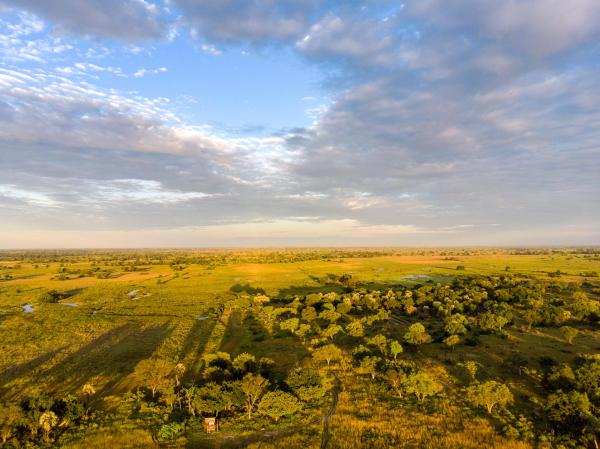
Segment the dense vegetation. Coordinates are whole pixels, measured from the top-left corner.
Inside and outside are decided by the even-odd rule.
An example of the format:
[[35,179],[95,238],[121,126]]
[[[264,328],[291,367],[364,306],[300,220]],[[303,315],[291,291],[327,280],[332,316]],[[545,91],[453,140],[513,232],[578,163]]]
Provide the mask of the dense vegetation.
[[[8,252],[0,255],[0,442],[7,447],[285,447],[375,448],[412,447],[597,448],[600,441],[600,255],[593,249],[550,249],[479,249],[407,250],[395,249],[114,252]],[[204,417],[218,416],[221,432],[208,435],[203,431]]]

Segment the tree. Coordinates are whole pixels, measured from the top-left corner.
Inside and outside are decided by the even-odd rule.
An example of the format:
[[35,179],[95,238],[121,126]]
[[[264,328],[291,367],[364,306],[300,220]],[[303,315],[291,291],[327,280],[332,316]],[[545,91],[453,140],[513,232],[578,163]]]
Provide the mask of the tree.
[[85,396],[86,397],[85,406],[88,407],[92,396],[96,394],[96,392],[95,388],[92,383],[85,383],[82,388],[82,392]]
[[385,375],[385,379],[387,382],[397,394],[399,398],[402,398],[405,392],[405,387],[408,377],[404,371],[393,369],[389,369]]
[[360,321],[356,320],[357,321],[353,321],[346,326],[346,333],[351,336],[354,337],[362,337],[364,334],[364,329],[363,325]]
[[21,408],[13,403],[0,404],[0,439],[3,445],[12,437],[17,427],[21,424],[25,422],[25,417]]
[[185,423],[174,422],[172,423],[163,424],[160,428],[157,434],[158,438],[164,440],[174,440],[185,431]]
[[52,411],[47,411],[43,412],[40,416],[38,424],[44,435],[44,439],[47,440],[50,433],[58,424],[58,416]]
[[145,359],[138,363],[135,370],[135,377],[141,384],[147,387],[151,390],[153,399],[157,390],[163,385],[168,382],[168,379],[171,375],[173,371],[173,365],[169,362],[162,359]]
[[459,314],[454,314],[449,317],[445,320],[444,331],[449,335],[464,335],[467,331],[466,326],[468,322],[467,318],[463,315]]
[[268,416],[276,422],[282,417],[291,415],[301,409],[301,406],[298,400],[292,395],[282,391],[279,390],[266,393],[262,398],[258,406],[258,409],[261,414]]
[[548,396],[546,407],[547,415],[549,419],[560,427],[568,431],[579,430],[580,432],[592,416],[592,405],[586,393],[581,393],[576,391],[572,391],[566,393],[559,391]]
[[246,394],[241,390],[241,381],[227,381],[222,384],[222,388],[221,393],[225,411],[230,411],[237,407],[245,406],[246,402]]
[[304,402],[309,402],[320,398],[324,396],[326,389],[322,382],[321,376],[317,370],[308,368],[302,368],[298,367],[290,371],[287,377],[286,382],[293,392]]
[[336,324],[330,324],[322,333],[323,336],[329,338],[333,341],[335,336],[339,333],[344,331],[340,325]]
[[294,335],[296,331],[299,326],[299,319],[295,317],[294,318],[290,318],[280,323],[280,328],[283,330],[288,330]]
[[316,349],[313,353],[313,358],[317,361],[326,361],[328,367],[331,361],[340,360],[342,356],[342,351],[338,347],[333,344],[327,344],[329,345],[322,346]]
[[580,291],[573,293],[572,298],[573,301],[572,306],[573,311],[577,317],[581,319],[588,318],[593,315],[600,315],[600,302],[589,299],[587,295],[583,291]]
[[352,309],[352,304],[349,302],[339,302],[336,307],[336,311],[341,314],[344,315],[348,314]]
[[219,413],[227,408],[227,403],[224,399],[224,393],[222,385],[210,382],[199,388],[194,400],[194,406],[198,411],[202,411],[218,417]]
[[474,385],[467,388],[467,400],[476,406],[485,406],[485,407],[490,415],[493,409],[496,405],[504,406],[512,402],[513,402],[513,396],[509,389],[505,384],[495,381],[488,381],[483,383]]
[[172,411],[175,403],[178,399],[178,395],[176,390],[176,386],[172,383],[168,382],[164,382],[159,386],[157,391],[160,392],[160,398]]
[[373,380],[376,377],[382,362],[382,358],[375,356],[365,356],[360,362],[360,371],[369,375]]
[[508,324],[509,320],[503,316],[495,314],[491,312],[486,312],[478,316],[477,323],[482,329],[487,330],[501,331],[506,324]]
[[249,373],[245,375],[240,384],[240,388],[245,396],[246,402],[245,406],[248,414],[248,418],[251,419],[252,415],[252,410],[266,387],[268,386],[269,382],[261,376]]
[[416,372],[418,373],[413,373],[408,376],[405,383],[405,389],[407,393],[415,395],[421,403],[426,397],[434,395],[438,393],[442,390],[442,386],[435,381],[430,376],[423,372]]
[[247,353],[242,353],[233,359],[232,365],[236,370],[242,373],[251,372],[256,369],[256,359],[254,355]]
[[535,309],[528,309],[523,313],[523,317],[527,323],[527,330],[530,331],[534,322],[536,321],[538,315],[538,311]]
[[352,275],[348,274],[342,274],[338,279],[338,281],[342,284],[347,285],[351,282],[352,278]]
[[463,363],[463,366],[466,370],[472,382],[476,381],[476,375],[480,364],[474,361],[470,360]]
[[457,335],[450,335],[443,340],[445,345],[454,350],[454,346],[460,343],[460,337]]
[[174,368],[173,370],[174,376],[175,374],[176,385],[179,386],[181,382],[181,379],[186,370],[186,366],[182,363],[177,363]]
[[305,343],[307,337],[310,333],[312,329],[310,325],[309,324],[303,323],[298,328],[296,332],[296,335],[300,337]]
[[389,349],[392,356],[396,359],[398,354],[400,354],[403,352],[403,348],[401,344],[396,340],[390,340],[389,343]]
[[592,360],[584,364],[577,369],[575,373],[577,382],[577,388],[583,390],[590,394],[600,398],[600,360]]
[[404,340],[408,343],[418,347],[418,346],[431,340],[431,336],[427,333],[425,327],[420,323],[418,322],[413,324],[409,327],[407,332],[403,336]]
[[386,337],[383,335],[379,334],[375,336],[367,339],[367,343],[376,347],[377,347],[381,354],[385,356],[387,353],[387,346],[388,342]]
[[319,318],[325,319],[331,323],[335,323],[337,321],[341,318],[341,314],[339,313],[334,309],[325,309],[319,314]]
[[311,322],[316,319],[317,315],[316,309],[312,306],[308,306],[303,310],[301,315],[303,320],[304,320],[310,323]]
[[184,388],[183,391],[184,397],[187,405],[188,413],[192,416],[196,416],[195,399],[198,390],[196,386],[191,386],[188,388]]
[[41,295],[39,299],[40,303],[56,303],[61,299],[62,295],[58,292],[55,290],[49,290]]
[[572,344],[575,337],[578,335],[579,331],[576,329],[572,327],[568,326],[564,326],[560,328],[560,330],[564,339],[570,344]]

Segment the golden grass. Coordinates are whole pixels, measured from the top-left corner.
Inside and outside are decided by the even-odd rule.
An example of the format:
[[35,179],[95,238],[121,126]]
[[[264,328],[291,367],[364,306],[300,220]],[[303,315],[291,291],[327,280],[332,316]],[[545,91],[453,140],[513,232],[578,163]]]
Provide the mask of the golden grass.
[[113,449],[118,448],[139,449],[156,448],[160,447],[152,438],[151,434],[148,431],[137,429],[126,431],[119,431],[115,429],[103,429],[88,435],[82,439],[76,442],[60,445],[64,449]]
[[486,420],[478,418],[462,419],[457,409],[442,416],[432,416],[417,412],[400,409],[393,409],[377,403],[372,398],[366,397],[358,399],[356,390],[351,393],[347,391],[340,394],[338,407],[330,422],[331,437],[328,448],[358,449],[363,448],[377,449],[402,448],[437,449],[529,449],[534,447],[527,443],[510,440],[498,435]]

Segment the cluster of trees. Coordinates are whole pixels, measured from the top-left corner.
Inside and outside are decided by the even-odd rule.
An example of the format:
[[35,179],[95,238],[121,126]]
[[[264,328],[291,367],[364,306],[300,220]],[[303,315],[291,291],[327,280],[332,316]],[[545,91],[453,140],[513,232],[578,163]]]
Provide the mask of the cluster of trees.
[[244,416],[251,420],[257,414],[268,417],[276,422],[318,402],[327,392],[327,383],[316,369],[298,367],[290,371],[283,382],[273,373],[274,362],[267,358],[256,359],[252,354],[242,353],[233,358],[226,352],[216,352],[204,356],[200,373],[190,381],[183,381],[187,368],[181,363],[176,364],[162,359],[147,359],[138,364],[134,373],[138,383],[143,390],[132,398],[140,402],[144,400],[164,406],[172,417],[171,421],[163,425],[158,432],[159,436],[171,438],[185,429],[185,424],[191,419],[210,416],[232,418]]
[[90,420],[92,416],[87,406],[89,395],[93,393],[93,387],[86,384],[80,393],[80,397],[69,395],[58,398],[43,394],[23,397],[19,403],[7,402],[0,405],[0,440],[2,447],[27,447],[38,444],[48,443],[54,440],[68,429]]
[[[571,345],[578,336],[580,326],[596,326],[600,320],[600,302],[576,284],[545,283],[508,274],[496,277],[476,276],[459,277],[450,285],[426,285],[392,288],[386,292],[349,288],[343,293],[319,293],[281,298],[269,298],[262,295],[253,305],[253,313],[269,332],[294,334],[306,345],[315,364],[325,369],[336,369],[343,373],[361,376],[388,387],[391,394],[401,400],[415,400],[418,404],[445,392],[439,380],[414,362],[424,344],[438,344],[450,351],[459,344],[478,345],[480,336],[487,334],[506,335],[507,329],[515,327],[525,331],[537,326],[558,328],[565,341]],[[575,368],[566,366],[552,366],[536,377],[534,368],[526,368],[532,361],[514,351],[506,361],[507,367],[516,367],[519,377],[525,370],[532,379],[538,379],[549,394],[541,404],[529,403],[528,407],[538,412],[529,418],[522,416],[513,419],[504,429],[507,434],[530,439],[536,427],[539,434],[552,433],[556,442],[576,442],[587,445],[598,440],[600,417],[600,360],[581,359]],[[485,414],[512,416],[507,408],[516,401],[510,386],[504,379],[490,378],[480,381],[477,377],[478,365],[473,361],[464,363],[470,382],[462,387],[458,400]]]
[[573,440],[585,445],[597,447],[600,441],[600,355],[596,354],[578,357],[573,364],[557,364],[552,360],[544,360],[543,386],[548,393],[545,410],[552,427],[561,437],[563,444]]
[[[330,282],[337,284],[334,291],[271,298],[263,292],[239,288],[239,295],[252,295],[240,312],[246,315],[245,323],[258,341],[269,335],[299,339],[310,355],[301,365],[283,376],[272,360],[244,353],[235,356],[221,351],[205,355],[200,366],[193,367],[162,359],[146,359],[137,364],[133,375],[139,388],[127,396],[136,411],[148,406],[159,408],[165,419],[156,428],[156,436],[170,440],[183,433],[189,423],[211,416],[227,419],[280,421],[320,404],[331,385],[331,376],[354,376],[372,384],[399,403],[432,404],[452,393],[456,401],[485,416],[490,415],[506,424],[504,433],[520,438],[546,438],[565,447],[594,447],[600,434],[600,356],[581,355],[572,364],[560,364],[553,360],[528,358],[515,351],[503,362],[521,378],[524,373],[537,391],[545,391],[541,400],[534,400],[518,394],[509,380],[489,375],[474,361],[462,361],[464,379],[450,387],[419,362],[434,349],[449,358],[458,345],[478,346],[482,335],[491,334],[506,338],[508,330],[532,331],[537,327],[553,327],[567,344],[577,343],[583,329],[596,328],[600,322],[600,303],[594,286],[540,281],[512,274],[509,270],[501,276],[459,276],[450,285],[427,283],[410,287],[399,285],[384,291],[361,288],[354,284],[350,275],[331,277]],[[89,400],[95,394],[93,386],[87,385],[79,396],[26,398],[20,404],[0,406],[0,440],[5,444],[20,445],[50,441],[73,426],[90,421]],[[46,292],[46,302],[56,302],[66,293]],[[176,271],[190,261],[170,259]],[[527,416],[512,417],[511,408],[528,411]]]

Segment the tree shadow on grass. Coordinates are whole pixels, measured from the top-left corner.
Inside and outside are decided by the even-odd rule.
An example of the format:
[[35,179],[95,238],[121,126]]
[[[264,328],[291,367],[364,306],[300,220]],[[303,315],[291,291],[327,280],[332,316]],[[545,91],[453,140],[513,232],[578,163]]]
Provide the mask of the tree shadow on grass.
[[238,310],[235,310],[230,313],[226,328],[220,348],[220,351],[226,352],[232,354],[239,352],[239,348],[242,336],[242,320],[243,316],[242,312]]
[[316,286],[290,286],[280,290],[274,297],[281,300],[290,297],[307,295],[313,293],[324,293],[333,292],[341,294],[345,291],[345,287],[340,284],[329,283],[324,285]]
[[358,291],[362,289],[369,290],[375,290],[384,291],[390,288],[397,288],[403,285],[403,281],[393,280],[385,281],[368,282],[355,282],[349,285],[345,284],[331,282],[317,286],[290,286],[280,290],[274,297],[276,299],[281,300],[295,296],[303,296],[314,293],[325,293],[334,292],[340,294],[345,293],[349,293],[353,291]]
[[271,370],[274,378],[279,381],[283,381],[291,369],[298,365],[308,355],[308,351],[298,337],[292,335],[286,331],[274,331],[272,335],[268,331],[262,324],[259,318],[252,313],[248,313],[245,317],[240,325],[239,333],[236,338],[237,348],[236,353],[247,352],[255,356],[257,360],[263,357],[272,359],[275,363]]
[[234,293],[245,293],[251,295],[263,295],[265,294],[265,290],[261,288],[252,287],[249,283],[243,284],[238,283],[230,287],[230,291]]
[[137,324],[129,323],[111,330],[81,347],[56,365],[38,376],[40,383],[49,386],[50,390],[61,391],[78,392],[85,383],[95,379],[100,386],[98,391],[101,395],[117,393],[126,389],[126,385],[120,384],[134,369],[138,362],[151,356],[161,343],[174,330],[168,322],[158,326],[143,328]]
[[[52,359],[56,355],[66,348],[68,346],[63,346],[59,348],[45,353],[33,359],[23,363],[9,367],[9,368],[0,374],[0,387],[4,387],[5,385],[9,385],[14,381],[19,378],[26,375],[30,375],[36,371],[41,366]],[[0,398],[9,393],[10,388],[0,388]]]
[[200,321],[196,320],[192,326],[181,348],[179,355],[179,359],[188,368],[183,377],[183,381],[192,381],[197,377],[199,370],[199,362],[203,354],[209,338],[216,324],[217,320],[212,318]]

